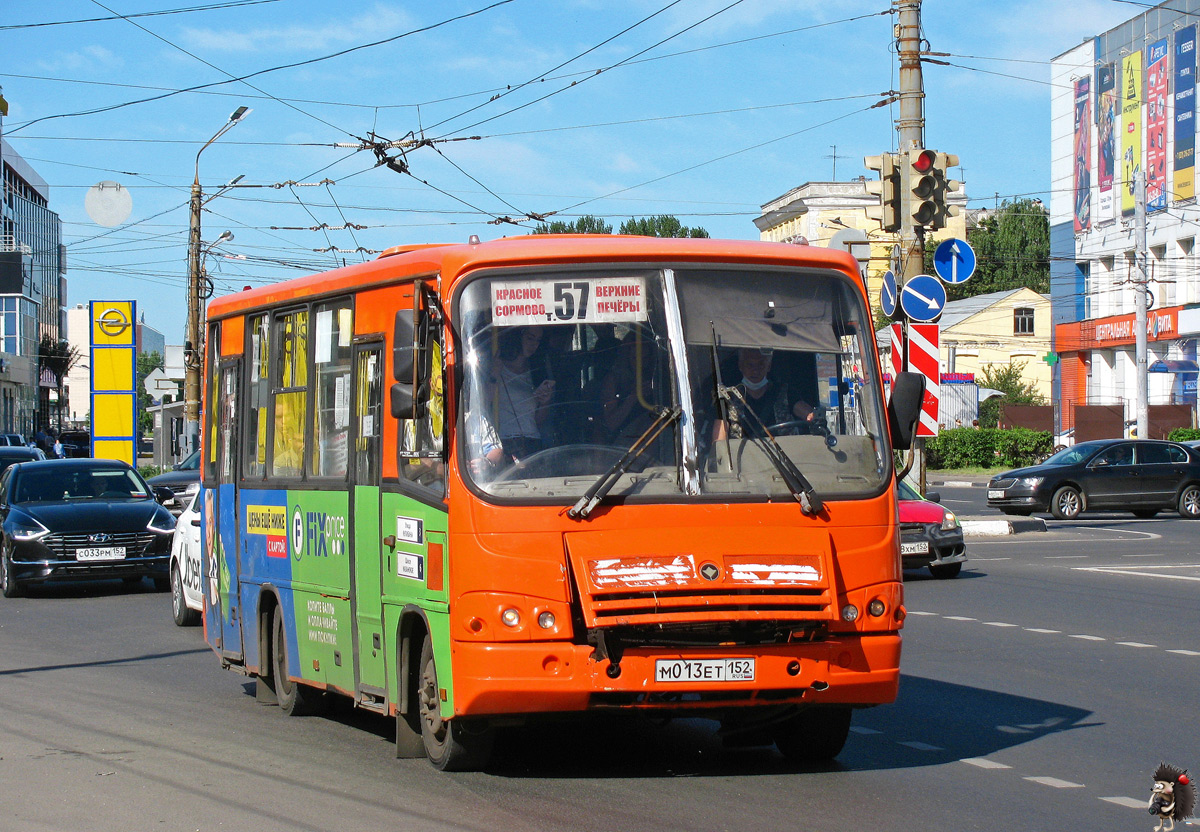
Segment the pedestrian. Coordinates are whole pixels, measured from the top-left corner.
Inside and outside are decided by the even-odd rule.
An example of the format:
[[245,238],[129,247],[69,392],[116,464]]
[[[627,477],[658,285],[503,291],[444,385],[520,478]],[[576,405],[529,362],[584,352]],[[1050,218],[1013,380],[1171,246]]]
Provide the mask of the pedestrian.
[[59,459],[64,458],[64,450],[60,437],[56,437],[53,446],[53,452],[54,458]]

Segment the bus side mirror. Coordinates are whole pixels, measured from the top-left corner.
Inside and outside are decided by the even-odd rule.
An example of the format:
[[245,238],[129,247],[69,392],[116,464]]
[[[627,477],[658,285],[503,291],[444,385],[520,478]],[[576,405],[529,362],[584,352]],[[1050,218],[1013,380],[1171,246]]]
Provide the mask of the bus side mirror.
[[393,348],[393,370],[392,374],[395,379],[407,381],[410,385],[413,377],[415,365],[415,355],[414,344],[415,328],[412,310],[400,310],[395,313]]
[[925,389],[925,378],[921,373],[901,372],[896,377],[892,385],[891,396],[888,406],[888,415],[891,439],[893,447],[898,450],[906,450],[912,447],[917,421],[920,415]]
[[396,383],[390,387],[390,407],[392,416],[400,420],[410,420],[416,417],[412,384]]

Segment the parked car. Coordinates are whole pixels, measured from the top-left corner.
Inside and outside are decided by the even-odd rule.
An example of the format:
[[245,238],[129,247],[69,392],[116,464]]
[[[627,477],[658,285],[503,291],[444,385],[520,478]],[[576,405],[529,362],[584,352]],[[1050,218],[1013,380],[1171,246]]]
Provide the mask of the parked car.
[[1084,512],[1104,510],[1128,510],[1138,517],[1152,517],[1162,510],[1177,510],[1185,519],[1200,519],[1200,452],[1178,443],[1153,440],[1127,440],[1115,439],[1080,443],[1056,453],[1038,465],[997,474],[988,484],[987,504],[1012,515],[1028,515],[1034,512],[1050,511],[1057,519],[1074,519]]
[[10,466],[16,463],[46,459],[45,455],[39,448],[24,446],[0,446],[0,474]]
[[172,614],[176,626],[193,626],[198,623],[203,606],[201,571],[201,551],[200,530],[201,518],[198,492],[194,492],[186,501],[186,505],[177,520],[176,528],[172,539],[169,571],[172,601]]
[[916,569],[927,567],[933,576],[940,579],[954,578],[959,574],[966,559],[962,527],[954,513],[939,504],[940,498],[936,492],[930,492],[924,499],[917,490],[904,481],[899,481],[897,485],[901,541],[902,566],[906,569]]
[[167,590],[171,539],[176,525],[174,516],[158,502],[172,496],[168,488],[152,491],[143,478],[126,463],[110,460],[81,459],[20,462],[9,467],[0,477],[0,589],[5,597],[17,596],[29,584],[60,580],[120,578],[131,584],[150,576],[159,590]]
[[15,433],[5,433],[0,435],[0,446],[27,446],[27,441],[21,434]]
[[198,492],[200,476],[199,466],[201,453],[197,450],[190,454],[170,471],[151,477],[146,481],[152,486],[165,486],[171,489],[175,496],[174,503],[167,506],[178,516],[190,497]]
[[58,436],[63,445],[63,453],[66,458],[91,458],[91,435],[86,431],[64,431]]

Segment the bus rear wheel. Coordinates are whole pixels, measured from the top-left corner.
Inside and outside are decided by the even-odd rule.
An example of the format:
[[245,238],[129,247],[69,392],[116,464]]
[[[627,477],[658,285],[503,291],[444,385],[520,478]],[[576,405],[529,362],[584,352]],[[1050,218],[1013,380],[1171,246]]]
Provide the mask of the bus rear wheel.
[[272,663],[275,690],[279,707],[287,716],[301,716],[314,714],[320,712],[323,702],[323,693],[289,678],[288,671],[290,662],[287,651],[287,643],[282,608],[276,605],[273,618]]
[[774,727],[774,737],[777,748],[787,759],[798,762],[811,763],[831,760],[841,752],[848,736],[852,711],[847,706],[830,706],[826,707],[812,707],[804,710]]
[[419,666],[417,701],[422,736],[427,757],[435,768],[442,771],[475,771],[486,765],[494,742],[494,732],[485,724],[475,723],[466,718],[443,719],[441,715],[441,700],[436,665],[430,636],[426,634],[422,644]]

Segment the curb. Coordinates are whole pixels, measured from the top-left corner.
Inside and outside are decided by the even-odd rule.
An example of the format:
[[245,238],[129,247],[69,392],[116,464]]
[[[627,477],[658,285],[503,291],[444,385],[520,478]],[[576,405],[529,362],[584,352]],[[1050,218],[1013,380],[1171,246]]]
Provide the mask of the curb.
[[980,482],[974,481],[929,481],[927,484],[931,487],[987,487],[987,481]]
[[964,536],[968,537],[1009,535],[1028,532],[1046,532],[1047,528],[1044,519],[1037,517],[998,520],[961,520]]

